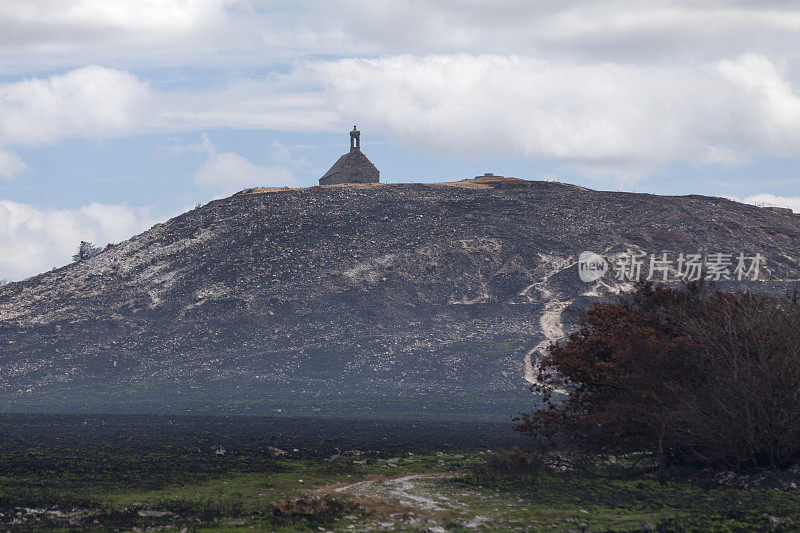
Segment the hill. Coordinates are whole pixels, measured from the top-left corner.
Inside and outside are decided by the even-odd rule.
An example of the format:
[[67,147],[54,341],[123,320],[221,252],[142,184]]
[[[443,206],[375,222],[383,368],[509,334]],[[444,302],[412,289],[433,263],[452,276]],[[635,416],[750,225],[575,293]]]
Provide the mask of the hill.
[[675,197],[596,191],[559,183],[488,177],[443,184],[390,184],[249,190],[189,211],[88,259],[0,288],[0,411],[204,412],[420,417],[489,417],[529,408],[530,354],[561,334],[576,310],[620,287],[611,274],[592,284],[580,282],[575,262],[584,249],[606,254],[635,250],[645,252],[761,253],[766,259],[762,281],[747,283],[758,290],[785,291],[797,287],[800,276],[800,215],[702,196]]

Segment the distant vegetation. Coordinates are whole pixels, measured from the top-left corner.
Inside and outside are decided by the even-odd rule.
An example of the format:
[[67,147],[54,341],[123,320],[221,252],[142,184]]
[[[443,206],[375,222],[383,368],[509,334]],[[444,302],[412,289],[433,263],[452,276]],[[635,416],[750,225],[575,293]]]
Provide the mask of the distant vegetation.
[[[703,284],[677,288],[644,284],[633,292],[619,297],[616,301],[597,304],[582,317],[578,330],[561,343],[552,345],[540,365],[538,390],[544,394],[547,406],[519,418],[518,429],[524,433],[552,439],[572,450],[591,456],[618,456],[628,454],[653,458],[662,467],[679,465],[745,468],[787,468],[800,460],[800,308],[797,297],[774,297],[743,292],[725,293]],[[556,390],[569,392],[564,401]]]
[[73,262],[77,262],[85,260],[90,258],[98,254],[102,251],[102,248],[94,246],[91,242],[81,241],[79,245],[76,254],[72,255]]

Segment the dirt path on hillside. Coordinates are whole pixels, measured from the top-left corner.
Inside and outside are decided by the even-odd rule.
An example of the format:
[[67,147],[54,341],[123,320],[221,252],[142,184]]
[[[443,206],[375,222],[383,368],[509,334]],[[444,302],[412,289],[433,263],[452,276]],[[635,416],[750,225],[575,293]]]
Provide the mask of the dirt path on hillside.
[[334,488],[332,492],[350,494],[362,497],[379,497],[397,501],[401,506],[426,511],[440,511],[451,510],[463,507],[463,505],[434,491],[432,485],[438,480],[454,478],[455,474],[443,473],[434,474],[416,474],[393,478],[387,478],[369,479],[359,482]]

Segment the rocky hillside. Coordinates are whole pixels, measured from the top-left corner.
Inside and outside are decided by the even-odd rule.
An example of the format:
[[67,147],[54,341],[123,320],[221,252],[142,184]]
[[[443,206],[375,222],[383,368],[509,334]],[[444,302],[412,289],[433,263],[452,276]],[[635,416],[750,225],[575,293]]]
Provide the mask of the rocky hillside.
[[784,210],[754,207],[717,198],[695,196],[673,197],[594,191],[564,184],[489,177],[446,184],[398,184],[250,190],[194,209],[84,261],[0,288],[0,410],[171,412],[214,412],[397,416],[509,416],[531,405],[526,379],[537,348],[560,336],[574,309],[618,288],[612,273],[591,284],[580,282],[575,262],[584,249],[606,254],[630,250],[648,252],[762,253],[766,259],[761,281],[749,283],[761,290],[783,291],[795,287],[800,276],[800,216]]

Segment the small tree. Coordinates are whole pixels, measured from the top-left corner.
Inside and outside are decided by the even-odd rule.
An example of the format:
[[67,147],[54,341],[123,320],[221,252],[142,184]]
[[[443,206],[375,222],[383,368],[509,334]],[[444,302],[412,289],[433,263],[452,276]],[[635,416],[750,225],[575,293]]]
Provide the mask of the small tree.
[[[620,296],[617,301],[597,304],[582,317],[579,329],[560,344],[552,344],[540,363],[538,391],[543,394],[547,407],[519,417],[517,430],[536,435],[554,438],[580,452],[595,454],[651,453],[663,464],[686,463],[748,467],[785,467],[800,459],[800,307],[796,299],[758,295],[746,292],[724,293],[705,286],[693,285],[684,290],[644,284],[632,293]],[[568,389],[569,396],[561,402],[554,397],[553,389]]]
[[79,262],[90,258],[100,253],[102,249],[93,245],[91,242],[81,241],[79,245],[77,253],[72,256],[73,262]]

